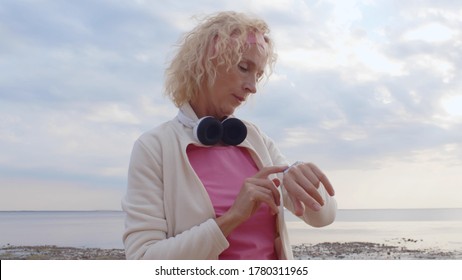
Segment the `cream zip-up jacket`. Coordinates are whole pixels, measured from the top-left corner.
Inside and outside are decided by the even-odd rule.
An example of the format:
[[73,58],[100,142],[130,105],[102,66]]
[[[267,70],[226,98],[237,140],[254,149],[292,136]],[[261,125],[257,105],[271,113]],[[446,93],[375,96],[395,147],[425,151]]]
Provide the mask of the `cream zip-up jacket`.
[[[127,259],[217,259],[220,253],[230,245],[215,221],[215,214],[213,206],[206,190],[190,164],[185,150],[189,144],[204,146],[195,140],[192,129],[183,125],[177,117],[144,134],[134,143],[129,167],[127,192],[122,201],[122,208],[126,212],[125,229],[123,239]],[[253,124],[245,121],[248,131],[247,138],[239,145],[248,149],[258,168],[276,165],[287,165],[286,161],[269,137],[264,134]],[[335,218],[337,206],[334,198],[329,196],[322,186],[318,189],[326,203],[318,213],[307,209],[301,219],[312,226],[319,227],[332,223]],[[289,259],[293,257],[284,220],[284,207],[292,211],[292,204],[282,185],[281,189],[283,199],[277,221],[279,237],[274,242],[280,259]],[[198,119],[188,103],[182,109],[186,116],[194,120]]]

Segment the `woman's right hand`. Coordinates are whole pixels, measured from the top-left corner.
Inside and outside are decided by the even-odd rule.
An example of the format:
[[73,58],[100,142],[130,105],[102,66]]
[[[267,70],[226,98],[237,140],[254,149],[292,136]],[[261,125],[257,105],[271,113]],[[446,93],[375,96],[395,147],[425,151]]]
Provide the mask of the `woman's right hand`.
[[268,167],[264,167],[252,177],[246,179],[236,199],[230,209],[215,220],[225,236],[228,236],[235,228],[248,219],[257,211],[262,203],[266,203],[270,208],[273,215],[279,212],[280,199],[280,194],[277,188],[280,184],[280,180],[276,178],[274,179],[268,179],[269,175],[283,172],[289,166],[272,166]]

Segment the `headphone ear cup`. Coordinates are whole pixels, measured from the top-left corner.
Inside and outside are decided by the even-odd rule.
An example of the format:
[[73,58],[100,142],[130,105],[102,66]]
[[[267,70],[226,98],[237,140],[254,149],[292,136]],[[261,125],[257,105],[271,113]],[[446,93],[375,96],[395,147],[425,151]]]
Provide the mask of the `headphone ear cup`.
[[203,118],[199,120],[197,125],[194,127],[193,131],[194,135],[199,142],[205,145],[214,145],[218,143],[221,139],[223,134],[223,128],[221,122],[216,119],[212,117],[208,116]]
[[223,135],[221,139],[225,144],[230,145],[234,145],[234,146],[238,145],[244,141],[247,135],[247,128],[244,123],[240,120],[236,118],[229,118],[224,120],[221,124],[223,128]]

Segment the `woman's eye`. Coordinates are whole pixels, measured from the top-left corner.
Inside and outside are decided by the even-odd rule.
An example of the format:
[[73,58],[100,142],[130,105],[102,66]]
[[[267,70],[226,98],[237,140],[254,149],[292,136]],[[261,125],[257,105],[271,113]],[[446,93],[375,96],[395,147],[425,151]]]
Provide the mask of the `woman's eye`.
[[248,70],[247,67],[248,66],[240,65],[239,64],[239,69],[242,71],[247,71]]

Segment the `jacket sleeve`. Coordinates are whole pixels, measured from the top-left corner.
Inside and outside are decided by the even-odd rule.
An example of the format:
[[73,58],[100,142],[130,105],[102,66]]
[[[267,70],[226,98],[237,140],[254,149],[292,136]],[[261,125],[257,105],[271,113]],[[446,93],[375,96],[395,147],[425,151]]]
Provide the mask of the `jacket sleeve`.
[[[303,215],[299,217],[308,224],[314,227],[321,227],[326,226],[334,222],[336,217],[337,205],[335,198],[330,196],[327,192],[322,184],[321,185],[318,190],[320,194],[324,201],[324,204],[319,211],[312,211],[309,207],[305,207]],[[284,187],[282,190],[283,194],[284,206],[290,211],[294,214],[294,206]]]
[[126,212],[125,227],[123,238],[127,259],[216,259],[221,252],[226,249],[229,245],[217,224],[213,219],[209,219],[175,236],[168,236],[168,222],[165,216],[163,195],[164,191],[162,172],[162,152],[158,149],[147,149],[143,142],[138,139],[133,147],[128,174],[128,181],[127,192],[122,201],[122,208]]
[[[307,207],[305,207],[304,214],[300,218],[306,223],[314,227],[321,227],[326,226],[330,224],[335,220],[337,209],[337,204],[335,198],[330,196],[327,192],[322,184],[321,185],[318,190],[318,191],[325,202],[320,211],[314,211]],[[262,133],[262,136],[275,165],[283,164],[287,164],[287,160],[285,158],[281,153],[274,143],[269,137]],[[281,186],[283,198],[284,207],[293,213],[294,213],[294,207],[292,202],[284,186]],[[283,174],[277,175],[282,183],[283,181]]]

